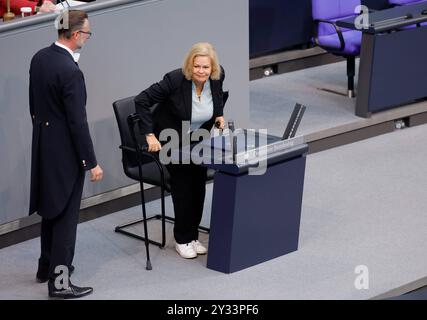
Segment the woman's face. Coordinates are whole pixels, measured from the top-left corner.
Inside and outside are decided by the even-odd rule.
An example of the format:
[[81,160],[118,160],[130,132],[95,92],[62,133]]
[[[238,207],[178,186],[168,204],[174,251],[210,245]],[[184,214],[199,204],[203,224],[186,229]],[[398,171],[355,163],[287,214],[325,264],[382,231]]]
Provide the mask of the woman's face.
[[193,81],[194,81],[198,83],[202,83],[206,82],[209,78],[211,74],[212,70],[211,61],[210,57],[204,56],[196,56],[193,61],[192,77]]

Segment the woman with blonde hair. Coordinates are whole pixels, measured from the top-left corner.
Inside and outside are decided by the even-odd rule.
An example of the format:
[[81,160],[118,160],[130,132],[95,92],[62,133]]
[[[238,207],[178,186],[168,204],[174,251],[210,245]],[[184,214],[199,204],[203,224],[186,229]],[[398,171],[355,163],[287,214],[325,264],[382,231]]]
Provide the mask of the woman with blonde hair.
[[[167,73],[160,82],[155,83],[135,97],[136,112],[143,118],[142,130],[146,137],[149,152],[157,152],[162,148],[158,138],[163,129],[172,129],[178,132],[180,139],[184,120],[190,122],[190,133],[198,129],[204,129],[211,130],[214,124],[219,128],[224,128],[223,105],[223,92],[224,70],[219,64],[216,52],[212,45],[208,43],[197,43],[191,47],[184,60],[183,67]],[[198,229],[202,216],[204,203],[206,182],[206,168],[191,162],[190,164],[165,164],[171,176],[171,192],[175,215],[174,235],[176,242],[175,249],[184,258],[195,258],[199,254],[206,254],[207,250],[198,240]],[[154,113],[149,109],[158,104]]]

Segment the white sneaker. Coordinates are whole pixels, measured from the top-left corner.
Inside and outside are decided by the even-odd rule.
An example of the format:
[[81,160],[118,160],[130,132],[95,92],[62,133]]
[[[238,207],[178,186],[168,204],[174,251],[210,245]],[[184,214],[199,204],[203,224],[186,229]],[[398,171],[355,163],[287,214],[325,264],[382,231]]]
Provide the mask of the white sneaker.
[[179,253],[181,257],[188,259],[194,258],[197,257],[197,254],[192,244],[193,243],[180,244],[176,243],[175,247],[177,252]]
[[202,245],[198,240],[193,240],[191,243],[193,247],[195,252],[200,255],[203,255],[207,253],[207,248]]

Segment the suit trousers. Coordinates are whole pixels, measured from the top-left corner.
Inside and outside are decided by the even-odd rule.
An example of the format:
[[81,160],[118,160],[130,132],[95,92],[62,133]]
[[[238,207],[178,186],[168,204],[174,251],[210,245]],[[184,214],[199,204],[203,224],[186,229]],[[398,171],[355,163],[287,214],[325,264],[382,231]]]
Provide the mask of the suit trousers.
[[81,171],[76,181],[71,195],[63,211],[56,217],[52,219],[42,219],[41,228],[41,255],[39,261],[39,270],[48,270],[49,278],[52,279],[56,278],[55,271],[56,266],[65,266],[69,268],[72,264],[75,248],[77,227],[82,193],[84,184],[85,172]]
[[207,168],[192,163],[190,164],[170,164],[166,165],[171,177],[171,194],[173,202],[175,216],[174,235],[175,239],[178,244],[185,244],[198,239],[198,228],[202,217],[206,190]]

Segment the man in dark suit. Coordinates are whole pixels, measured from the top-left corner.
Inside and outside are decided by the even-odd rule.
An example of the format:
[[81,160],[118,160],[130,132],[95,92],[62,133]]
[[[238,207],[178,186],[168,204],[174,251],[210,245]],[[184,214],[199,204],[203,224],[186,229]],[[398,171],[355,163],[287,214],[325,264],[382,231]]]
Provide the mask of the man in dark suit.
[[74,269],[72,265],[75,245],[79,210],[85,175],[85,171],[91,170],[91,181],[98,181],[102,179],[103,172],[96,159],[86,117],[86,91],[84,77],[77,64],[78,56],[74,51],[82,48],[91,35],[87,13],[79,10],[63,11],[58,30],[58,41],[36,53],[31,61],[29,98],[31,115],[33,123],[31,178],[30,215],[36,212],[42,217],[41,230],[41,254],[36,278],[40,282],[48,282],[49,297],[76,298],[92,293],[93,289],[89,287],[77,287],[70,282],[68,277]]

